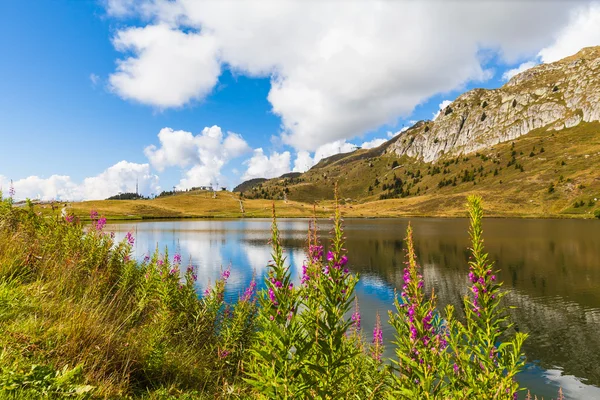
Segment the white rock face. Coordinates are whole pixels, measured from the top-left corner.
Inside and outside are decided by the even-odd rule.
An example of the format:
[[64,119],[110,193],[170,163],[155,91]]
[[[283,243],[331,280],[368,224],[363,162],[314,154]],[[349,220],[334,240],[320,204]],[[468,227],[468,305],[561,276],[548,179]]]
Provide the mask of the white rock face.
[[551,64],[544,64],[523,72],[515,76],[503,87],[493,90],[475,89],[461,95],[451,104],[433,121],[421,121],[392,141],[386,151],[418,158],[428,162],[434,161],[444,155],[457,155],[469,153],[493,146],[498,143],[512,140],[539,128],[558,130],[575,126],[582,122],[600,121],[600,47],[584,48],[575,55]]

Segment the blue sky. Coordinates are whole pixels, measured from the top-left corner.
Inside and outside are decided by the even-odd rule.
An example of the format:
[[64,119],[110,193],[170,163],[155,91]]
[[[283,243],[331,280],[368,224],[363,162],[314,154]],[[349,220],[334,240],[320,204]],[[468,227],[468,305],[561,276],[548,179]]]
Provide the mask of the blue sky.
[[[246,178],[278,174],[311,165],[323,156],[377,139],[385,139],[414,120],[431,119],[441,103],[475,87],[495,88],[506,82],[506,71],[562,58],[587,45],[600,44],[597,27],[600,6],[595,2],[552,3],[551,7],[534,2],[492,2],[484,5],[487,17],[472,26],[460,27],[445,22],[454,12],[465,17],[465,8],[479,16],[468,1],[458,2],[446,11],[433,1],[419,6],[361,1],[341,12],[335,2],[317,7],[314,3],[269,2],[233,3],[147,0],[57,1],[49,2],[6,1],[0,3],[0,89],[0,183],[6,193],[11,178],[19,197],[62,198],[104,198],[114,192],[132,190],[137,179],[146,194],[175,186],[182,188],[212,182],[232,187]],[[426,12],[436,23],[399,28],[393,17],[407,25],[407,14]],[[521,15],[493,11],[499,5]],[[159,141],[158,133],[169,127]],[[305,162],[294,164],[299,155]]]

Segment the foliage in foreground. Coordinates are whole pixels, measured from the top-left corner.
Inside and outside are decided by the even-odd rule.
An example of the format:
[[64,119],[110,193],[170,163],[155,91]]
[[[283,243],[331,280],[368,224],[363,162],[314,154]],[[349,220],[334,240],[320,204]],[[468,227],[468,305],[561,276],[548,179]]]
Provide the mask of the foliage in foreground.
[[84,228],[72,215],[59,219],[43,218],[30,210],[13,208],[10,198],[0,202],[0,332],[0,398],[127,397],[156,398],[299,398],[512,399],[520,390],[514,377],[525,365],[521,347],[526,335],[512,332],[502,300],[504,293],[483,248],[481,199],[472,196],[468,201],[472,241],[468,275],[470,292],[464,299],[464,315],[457,319],[451,306],[439,313],[434,293],[424,293],[424,281],[417,263],[410,225],[405,239],[407,251],[403,290],[396,296],[395,309],[389,312],[389,320],[396,332],[394,358],[385,359],[379,315],[371,340],[364,336],[354,288],[359,279],[348,270],[340,209],[336,208],[332,242],[327,252],[317,236],[316,220],[312,221],[308,236],[307,259],[302,267],[301,284],[296,286],[285,262],[275,217],[272,232],[273,255],[263,289],[256,297],[254,280],[234,304],[224,303],[224,292],[229,270],[223,271],[221,278],[199,298],[195,290],[196,271],[190,266],[183,268],[180,255],[152,254],[139,263],[129,258],[134,239],[131,233],[119,244],[104,229],[105,219],[92,213],[92,227]]

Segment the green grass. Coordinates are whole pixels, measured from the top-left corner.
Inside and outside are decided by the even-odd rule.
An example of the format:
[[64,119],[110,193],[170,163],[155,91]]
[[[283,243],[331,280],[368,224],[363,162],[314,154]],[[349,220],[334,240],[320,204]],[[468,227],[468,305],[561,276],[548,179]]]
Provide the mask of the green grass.
[[[190,272],[183,284],[179,279],[179,273],[169,273],[175,264],[157,254],[148,262],[140,264],[128,259],[130,248],[126,243],[114,243],[109,235],[93,230],[86,235],[83,226],[39,217],[24,209],[6,208],[6,203],[0,203],[0,337],[0,398],[23,398],[108,397],[167,398],[184,394],[189,398],[218,398],[225,389],[234,394],[241,392],[236,388],[235,365],[244,353],[235,349],[245,343],[244,339],[231,336],[229,323],[222,318],[223,307],[217,285],[210,296],[202,299],[197,298]],[[249,302],[229,309],[251,319],[254,312]],[[227,345],[233,355],[225,361],[219,358],[217,349]]]
[[[426,163],[407,157],[399,158],[391,154],[364,158],[364,150],[341,157],[303,174],[300,180],[273,179],[264,183],[255,192],[264,191],[276,198],[283,189],[288,189],[288,199],[309,202],[333,198],[332,183],[338,181],[341,199],[347,199],[343,214],[350,216],[452,216],[463,215],[464,199],[468,194],[479,194],[485,199],[489,216],[591,218],[600,207],[600,180],[597,173],[600,169],[600,123],[582,123],[575,127],[558,131],[536,130],[512,142],[501,143],[487,150],[457,157],[445,157],[434,163]],[[409,197],[380,201],[380,196],[385,193],[383,185],[392,185],[394,176],[401,179],[410,193]],[[461,182],[465,172],[475,171],[473,181]],[[455,181],[456,185],[439,186],[440,181]],[[412,175],[420,172],[421,177],[415,181]],[[574,207],[575,202],[582,202],[584,206]],[[441,173],[431,174],[437,166]],[[400,167],[392,170],[395,161]],[[555,190],[549,194],[550,184]]]

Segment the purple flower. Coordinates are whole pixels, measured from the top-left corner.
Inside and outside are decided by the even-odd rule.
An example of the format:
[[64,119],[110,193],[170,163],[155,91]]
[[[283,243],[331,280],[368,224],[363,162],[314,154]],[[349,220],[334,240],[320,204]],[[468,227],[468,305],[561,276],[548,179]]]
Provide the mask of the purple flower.
[[275,305],[277,305],[277,303],[275,295],[273,288],[269,288],[268,293],[269,298],[271,302]]
[[147,262],[149,262],[150,258],[150,257],[149,255],[145,255],[144,260],[142,261]]
[[340,264],[343,266],[347,264],[348,260],[347,256],[343,255],[340,259]]
[[457,364],[455,363],[453,366],[454,373],[457,374],[458,374],[459,370],[459,368]]
[[221,359],[225,358],[231,353],[227,350],[219,350],[219,354],[218,354]]
[[96,222],[96,228],[98,231],[102,231],[102,230],[106,224],[106,218],[102,217],[103,218],[99,218]]
[[230,276],[230,270],[228,269],[222,272],[222,276],[223,280],[227,280]]
[[135,242],[135,239],[132,233],[131,232],[127,232],[126,237],[127,241],[129,244],[129,245],[133,246]]
[[172,268],[169,272],[170,275],[174,275],[178,273],[178,269],[179,268],[176,267]]
[[9,196],[11,199],[14,198],[15,192],[14,185],[13,187],[13,183],[12,179],[10,184],[9,191]]
[[158,266],[162,266],[164,264],[163,260],[158,260],[157,263]]
[[327,256],[327,260],[329,261],[333,261],[334,259],[334,253],[330,251],[328,251]]
[[249,283],[251,284],[246,289],[242,297],[242,301],[245,302],[250,301],[254,293],[256,285],[256,283],[253,278],[253,280]]
[[173,262],[176,264],[182,263],[181,262],[181,255],[178,253],[176,253],[173,258]]
[[96,220],[98,217],[98,212],[94,210],[93,209],[90,213],[90,217],[92,220]]
[[72,215],[65,215],[65,217],[64,218],[67,223],[72,223],[74,220],[74,216]]
[[376,324],[373,331],[373,343],[377,345],[381,345],[383,342],[382,331],[380,322],[378,323],[376,323]]
[[208,297],[209,296],[211,292],[211,288],[209,287],[207,287],[204,292],[204,297]]
[[359,311],[358,309],[352,314],[351,318],[354,324],[354,326],[357,331],[360,330],[361,324],[361,316]]

